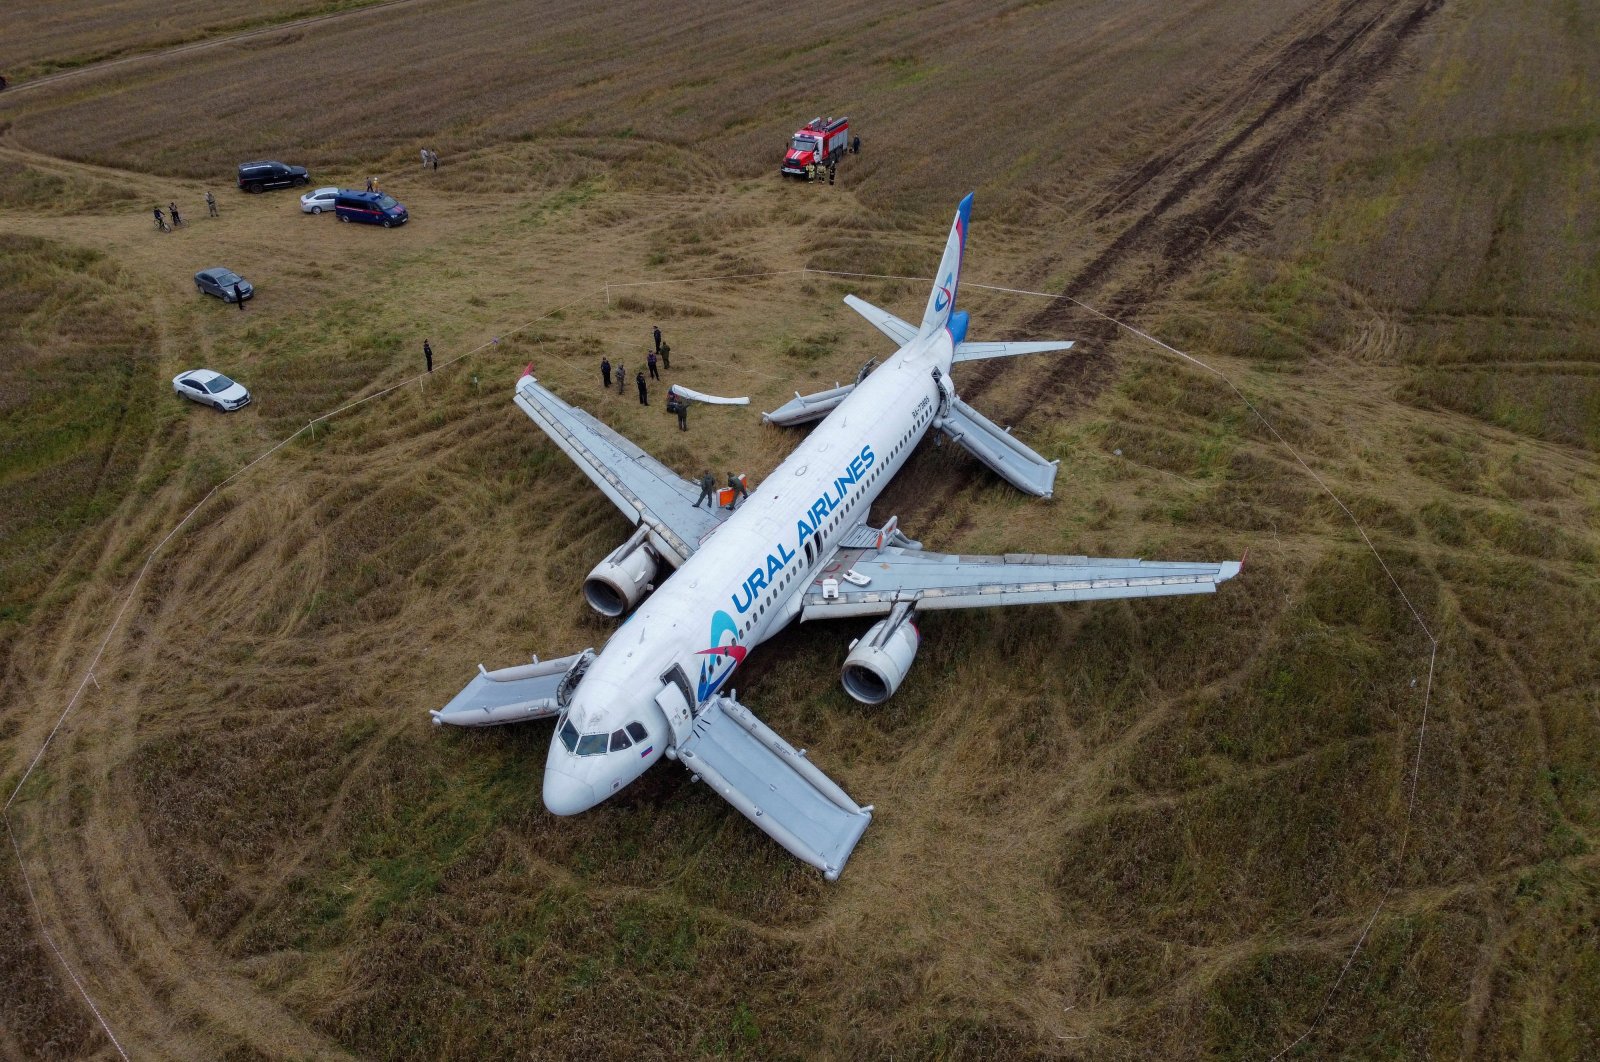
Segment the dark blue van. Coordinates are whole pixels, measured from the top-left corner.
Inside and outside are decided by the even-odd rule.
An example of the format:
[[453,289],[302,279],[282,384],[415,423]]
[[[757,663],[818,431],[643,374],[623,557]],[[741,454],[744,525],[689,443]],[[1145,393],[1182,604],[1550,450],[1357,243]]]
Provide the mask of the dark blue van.
[[335,214],[340,222],[362,222],[380,224],[385,228],[406,223],[409,219],[407,209],[387,193],[341,190],[335,200]]

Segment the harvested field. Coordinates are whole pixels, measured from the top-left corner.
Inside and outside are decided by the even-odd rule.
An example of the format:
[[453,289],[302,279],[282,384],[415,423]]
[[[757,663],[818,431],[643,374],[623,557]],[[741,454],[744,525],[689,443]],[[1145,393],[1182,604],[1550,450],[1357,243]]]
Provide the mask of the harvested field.
[[[10,1057],[1081,1057],[1581,1057],[1600,1034],[1594,927],[1600,920],[1600,504],[1594,99],[1600,32],[1571,5],[1454,0],[960,5],[594,5],[419,0],[227,42],[245,17],[290,18],[295,5],[210,6],[194,30],[221,43],[167,55],[189,14],[130,2],[66,24],[0,14],[0,66],[65,74],[0,100],[0,401],[4,412],[0,769],[16,849],[0,879],[0,1054]],[[538,801],[549,724],[474,733],[436,732],[424,714],[488,666],[600,645],[615,628],[583,606],[578,584],[629,526],[508,400],[522,366],[686,474],[707,464],[765,475],[797,441],[753,413],[852,376],[884,341],[839,301],[849,291],[911,317],[925,294],[930,272],[957,196],[978,188],[961,301],[979,338],[1078,338],[1074,354],[960,367],[961,394],[1062,466],[1054,502],[1023,499],[955,448],[925,446],[873,507],[937,550],[1251,558],[1246,573],[1210,598],[928,615],[919,662],[895,699],[868,710],[837,687],[851,623],[796,626],[751,655],[739,696],[879,812],[840,883],[826,885],[671,764],[581,817],[556,819]],[[415,219],[389,232],[299,214],[292,193],[236,194],[232,166],[257,155],[308,163],[318,184],[379,176]],[[637,368],[653,323],[668,335],[675,379],[753,406],[696,410],[690,431],[597,383],[599,356]],[[800,121],[848,109],[865,142],[832,188],[777,181],[777,147]],[[176,404],[169,377],[202,362],[246,381],[257,402],[229,417]],[[192,272],[225,262],[258,285],[244,313],[193,294]],[[176,199],[191,223],[156,234],[148,209]],[[155,51],[99,68],[83,58]]]

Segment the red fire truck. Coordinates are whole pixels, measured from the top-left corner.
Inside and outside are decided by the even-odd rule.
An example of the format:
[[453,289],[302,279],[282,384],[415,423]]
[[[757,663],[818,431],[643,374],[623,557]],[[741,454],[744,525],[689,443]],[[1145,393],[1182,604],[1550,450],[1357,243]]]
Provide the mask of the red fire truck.
[[849,117],[814,117],[807,125],[796,132],[790,142],[780,169],[781,174],[805,177],[807,164],[826,165],[830,160],[836,161],[845,154],[849,140]]

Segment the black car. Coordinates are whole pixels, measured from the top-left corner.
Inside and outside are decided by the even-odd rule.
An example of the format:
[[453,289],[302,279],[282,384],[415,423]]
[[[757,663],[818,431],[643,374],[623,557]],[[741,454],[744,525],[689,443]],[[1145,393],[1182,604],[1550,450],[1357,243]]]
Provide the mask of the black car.
[[247,192],[257,193],[269,188],[287,187],[308,184],[310,179],[308,170],[302,166],[293,166],[275,161],[254,161],[240,165],[238,169],[238,186]]

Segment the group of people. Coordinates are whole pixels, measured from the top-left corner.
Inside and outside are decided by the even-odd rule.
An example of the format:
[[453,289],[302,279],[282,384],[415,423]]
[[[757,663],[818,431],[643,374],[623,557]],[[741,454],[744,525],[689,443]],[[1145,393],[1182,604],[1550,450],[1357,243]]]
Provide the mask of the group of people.
[[[670,370],[670,345],[663,342],[660,328],[653,325],[652,332],[653,346],[646,354],[646,368],[638,371],[635,378],[640,405],[649,406],[647,375],[653,380],[660,381],[660,370]],[[614,367],[607,357],[602,356],[600,367],[603,388],[610,389],[614,376],[619,394],[625,391],[627,379],[625,365],[619,361]],[[680,431],[687,431],[687,402],[669,390],[667,405],[668,412],[677,414]]]
[[[168,208],[169,213],[164,213],[159,205],[154,208],[153,213],[156,228],[162,232],[172,232],[175,228],[185,225],[175,201],[169,201]],[[220,217],[213,192],[207,190],[204,195],[209,217]]]
[[[807,165],[806,170],[808,182],[820,182],[825,175],[827,183],[831,185],[835,183],[837,160],[834,156],[830,155],[825,162],[820,163],[814,162]],[[849,154],[859,154],[861,141],[859,136],[854,136],[847,149]]]
[[[715,477],[708,470],[704,470],[699,480],[701,492],[694,506],[698,508],[703,501],[709,507],[716,505],[717,486]],[[748,490],[743,476],[738,476],[731,472],[727,472],[727,481],[730,492],[729,502],[721,507],[733,510],[740,499],[748,500]]]
[[420,149],[421,165],[424,170],[430,169],[437,171],[439,167],[439,158],[436,152],[427,148]]

